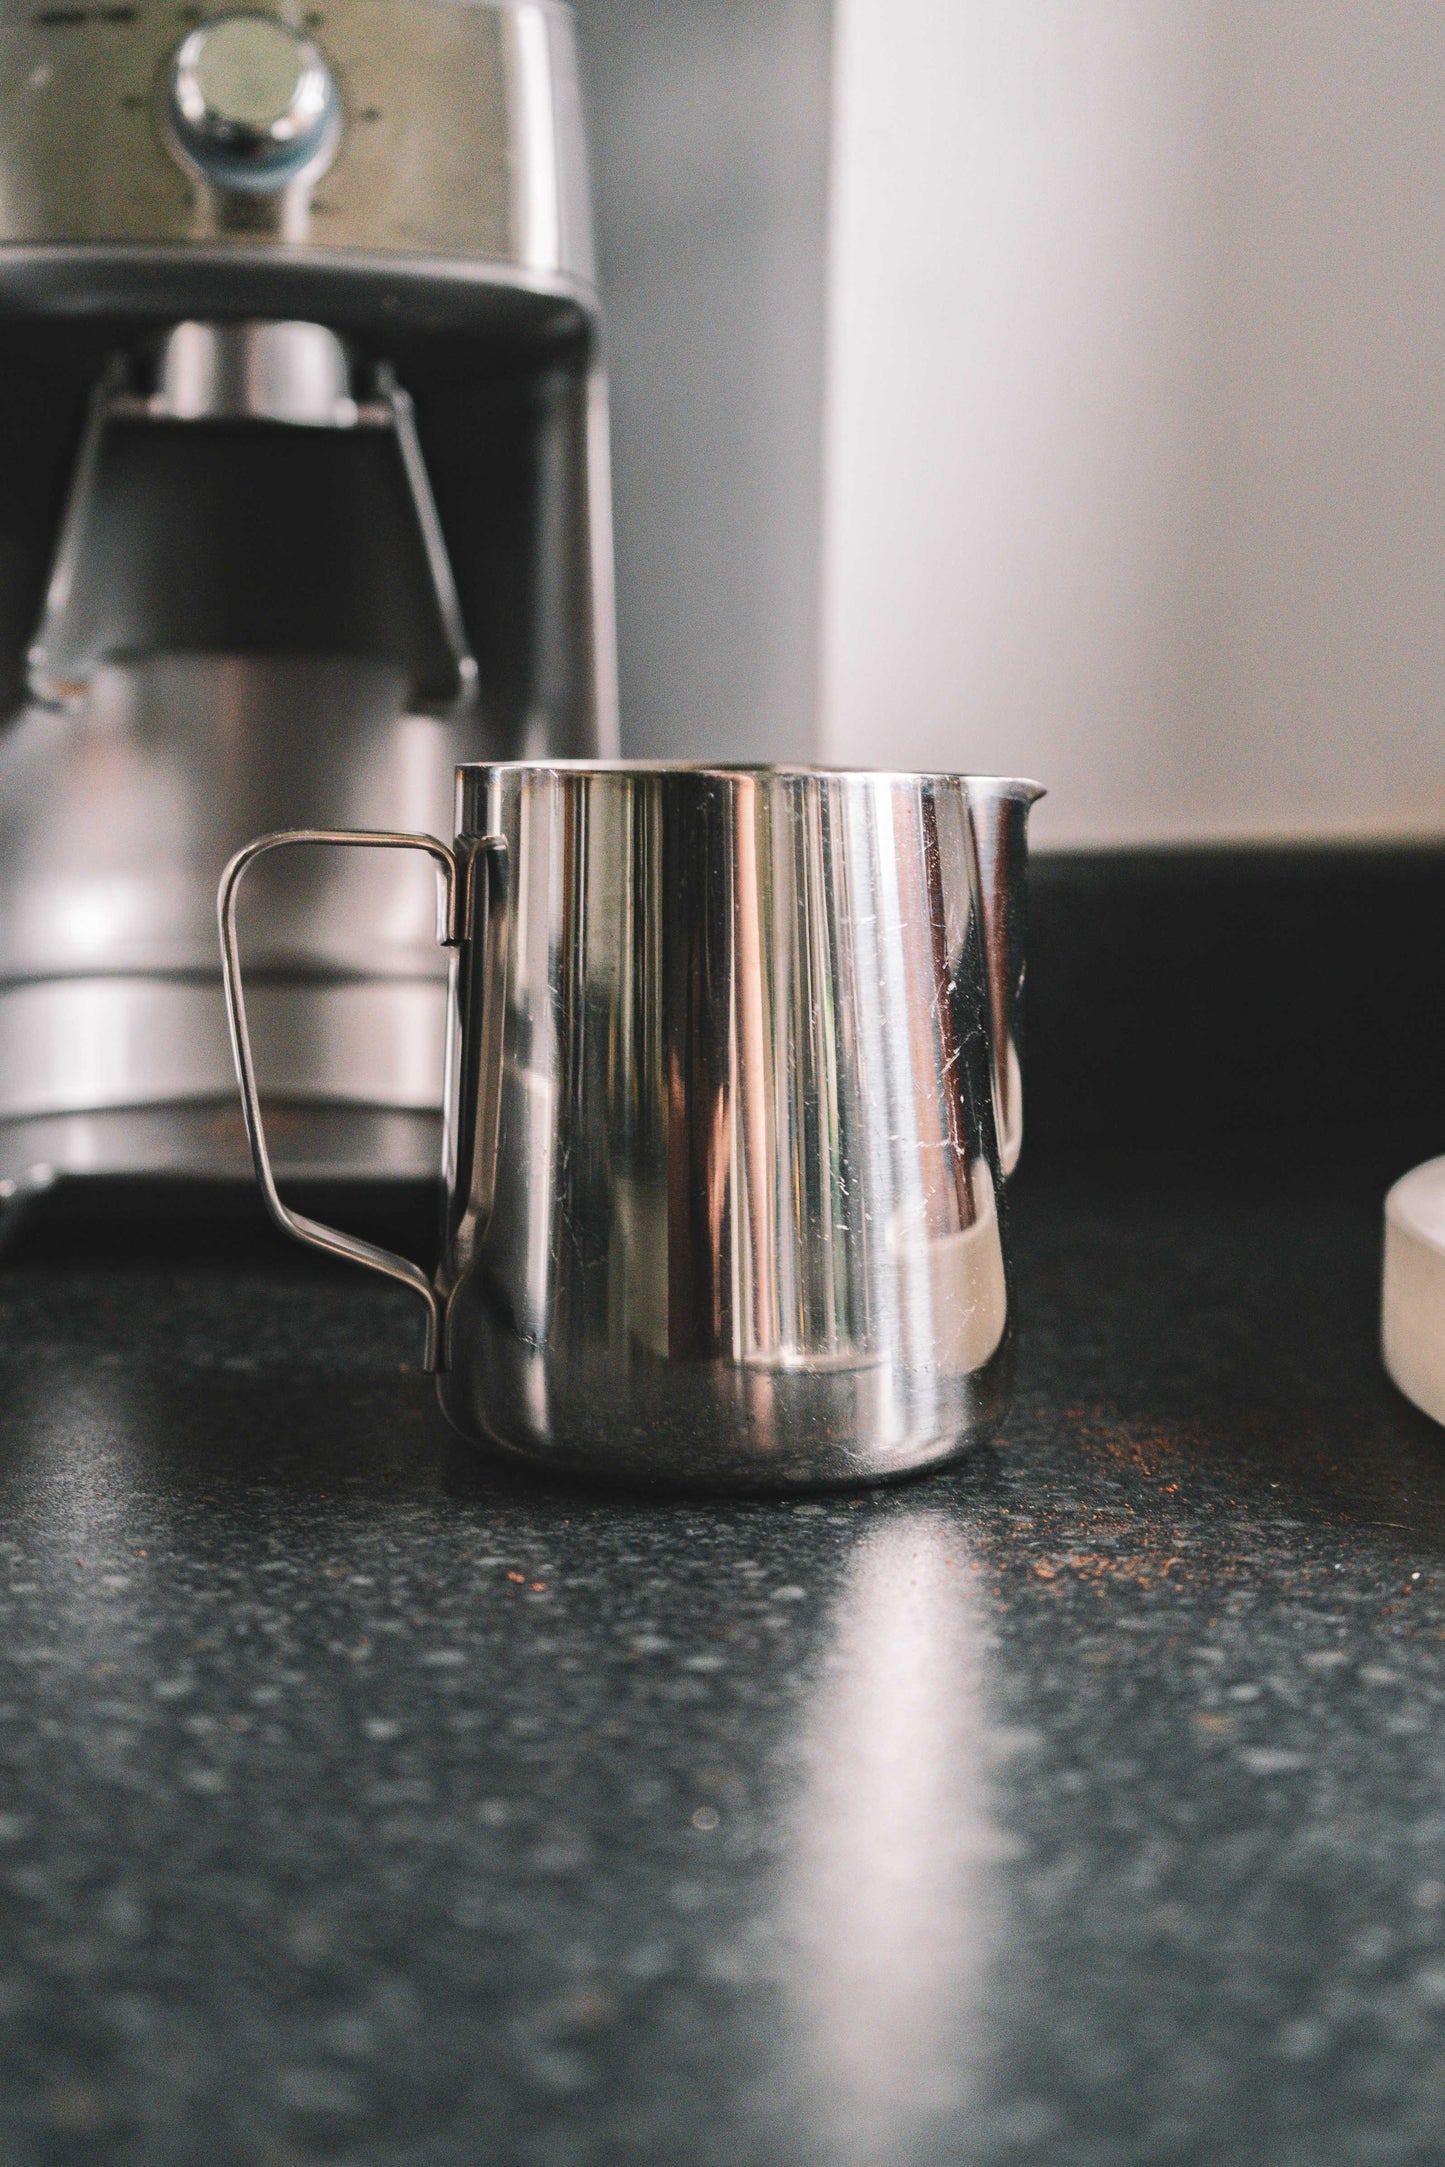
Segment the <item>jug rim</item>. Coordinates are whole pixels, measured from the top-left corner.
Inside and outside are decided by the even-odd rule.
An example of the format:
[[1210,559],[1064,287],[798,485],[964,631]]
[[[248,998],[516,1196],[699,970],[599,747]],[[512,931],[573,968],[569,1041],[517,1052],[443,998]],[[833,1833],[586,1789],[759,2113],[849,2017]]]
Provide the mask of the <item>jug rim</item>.
[[785,762],[600,758],[539,758],[515,760],[480,760],[457,763],[457,776],[528,774],[715,777],[720,780],[762,777],[826,779],[844,781],[893,781],[958,784],[1031,803],[1046,794],[1046,787],[1030,778],[959,770],[845,766],[801,761]]

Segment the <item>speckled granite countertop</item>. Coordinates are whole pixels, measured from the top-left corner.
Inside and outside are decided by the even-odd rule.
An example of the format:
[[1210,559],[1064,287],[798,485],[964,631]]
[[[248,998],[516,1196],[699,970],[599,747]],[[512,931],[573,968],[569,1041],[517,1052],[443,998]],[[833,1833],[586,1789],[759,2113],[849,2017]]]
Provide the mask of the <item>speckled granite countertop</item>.
[[48,2163],[515,2163],[522,2167],[1201,2162],[1312,2166],[1439,2159],[1445,2118],[1445,1438],[1398,1401],[1375,1367],[1378,1195],[1392,1166],[1321,1147],[1268,1174],[1255,1161],[1082,1161],[1028,1169],[1014,1212],[1024,1316],[1017,1409],[1000,1441],[949,1473],[888,1493],[799,1504],[666,1504],[542,1486],[500,1472],[448,1436],[419,1377],[411,1303],[258,1238],[214,1265],[182,1252],[78,1267],[22,1250],[0,1272],[0,1620],[0,2161]]

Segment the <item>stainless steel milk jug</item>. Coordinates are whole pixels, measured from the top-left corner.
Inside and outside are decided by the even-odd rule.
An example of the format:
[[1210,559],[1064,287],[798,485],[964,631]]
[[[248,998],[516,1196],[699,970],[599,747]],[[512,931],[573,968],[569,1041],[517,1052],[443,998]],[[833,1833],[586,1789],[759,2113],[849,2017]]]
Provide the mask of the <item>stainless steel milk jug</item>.
[[[532,762],[462,767],[454,844],[423,836],[310,831],[264,837],[233,859],[220,891],[223,945],[237,1062],[258,1175],[273,1217],[291,1234],[400,1278],[424,1298],[442,1406],[460,1431],[556,1467],[708,1488],[769,1489],[876,1480],[945,1460],[996,1421],[1007,1401],[1011,1306],[1002,1186],[1022,1135],[1016,1038],[1029,782],[950,775],[604,762]],[[289,1211],[275,1191],[262,1128],[237,955],[236,896],[244,869],[265,851],[306,842],[425,850],[443,875],[442,940],[456,949],[451,1009],[444,1257],[438,1275]]]

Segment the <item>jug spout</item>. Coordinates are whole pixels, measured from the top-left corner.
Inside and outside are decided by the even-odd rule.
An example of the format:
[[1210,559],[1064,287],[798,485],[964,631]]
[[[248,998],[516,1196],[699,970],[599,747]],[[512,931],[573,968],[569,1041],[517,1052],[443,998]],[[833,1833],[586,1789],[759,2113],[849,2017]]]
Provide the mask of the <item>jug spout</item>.
[[981,911],[991,1018],[995,1107],[1002,1172],[1010,1175],[1018,1161],[1022,1142],[1022,1086],[1019,1050],[1026,944],[1027,817],[1032,806],[1044,793],[1041,786],[1027,779],[969,775],[965,781],[979,875]]

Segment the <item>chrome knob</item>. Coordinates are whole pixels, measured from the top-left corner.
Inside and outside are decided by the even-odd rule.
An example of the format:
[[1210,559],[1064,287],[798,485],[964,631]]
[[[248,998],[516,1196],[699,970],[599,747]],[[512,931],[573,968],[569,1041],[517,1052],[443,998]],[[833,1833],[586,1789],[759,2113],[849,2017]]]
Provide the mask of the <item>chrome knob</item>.
[[270,192],[320,170],[334,152],[341,126],[340,101],[328,66],[314,45],[276,17],[255,11],[214,16],[191,32],[176,51],[171,69],[169,117],[176,144],[188,163],[221,186],[248,192]]

